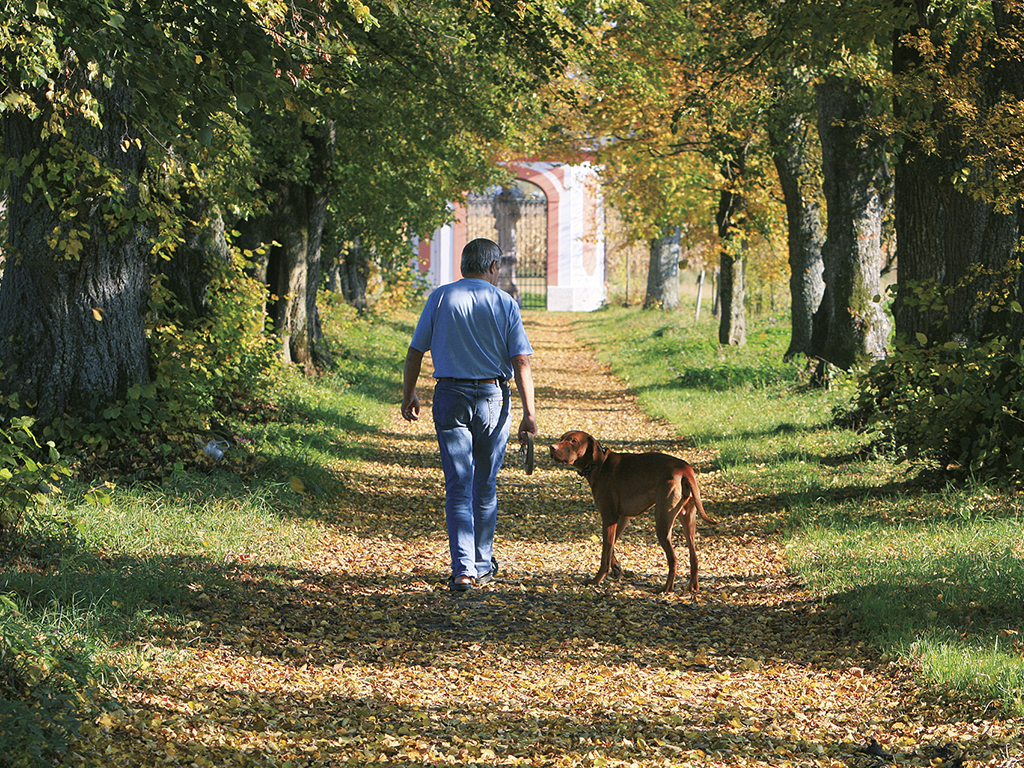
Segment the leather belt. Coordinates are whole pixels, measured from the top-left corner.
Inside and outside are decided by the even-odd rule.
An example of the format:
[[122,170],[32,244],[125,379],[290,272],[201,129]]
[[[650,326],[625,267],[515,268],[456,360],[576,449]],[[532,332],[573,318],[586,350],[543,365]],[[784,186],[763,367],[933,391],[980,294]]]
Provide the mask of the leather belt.
[[490,385],[498,384],[500,380],[495,378],[487,379],[466,379],[450,377],[438,377],[437,381],[450,381],[480,384],[492,384]]

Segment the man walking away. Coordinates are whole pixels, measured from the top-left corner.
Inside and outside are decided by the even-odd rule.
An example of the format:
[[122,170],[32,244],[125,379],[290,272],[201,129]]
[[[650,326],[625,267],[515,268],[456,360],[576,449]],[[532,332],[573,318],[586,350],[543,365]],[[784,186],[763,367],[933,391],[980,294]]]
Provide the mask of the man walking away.
[[425,352],[431,351],[435,382],[432,411],[445,479],[446,520],[451,558],[450,590],[461,592],[492,581],[499,567],[492,550],[497,518],[497,474],[502,465],[509,436],[510,398],[509,379],[514,377],[524,411],[517,435],[522,442],[537,434],[533,382],[530,360],[533,351],[524,329],[518,304],[506,293],[497,288],[501,253],[496,243],[480,237],[464,246],[461,263],[462,279],[434,290],[428,299],[413,336],[404,365],[402,415],[408,421],[419,420],[420,404],[415,389]]

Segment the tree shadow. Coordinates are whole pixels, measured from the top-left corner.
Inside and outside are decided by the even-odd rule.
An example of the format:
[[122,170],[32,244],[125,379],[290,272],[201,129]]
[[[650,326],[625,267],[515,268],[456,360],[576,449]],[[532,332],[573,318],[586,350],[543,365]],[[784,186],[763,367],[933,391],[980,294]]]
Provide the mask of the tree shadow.
[[[729,669],[736,658],[779,657],[782,650],[788,662],[870,663],[870,656],[842,626],[837,616],[828,616],[787,577],[782,580],[731,575],[705,576],[700,598],[688,594],[658,595],[664,574],[611,582],[596,588],[582,585],[583,574],[554,570],[527,576],[512,576],[462,595],[447,592],[446,572],[337,574],[302,567],[270,566],[237,560],[228,562],[199,557],[83,556],[62,565],[8,575],[7,590],[18,595],[27,615],[43,614],[58,603],[67,612],[100,624],[90,629],[115,645],[125,642],[151,643],[159,647],[229,648],[239,655],[258,655],[322,666],[337,664],[339,647],[343,647],[347,663],[433,665],[446,663],[447,654],[471,641],[486,646],[485,652],[526,661],[546,661],[556,649],[558,656],[593,663],[620,664],[624,662],[679,668],[681,652],[713,647],[714,664]],[[807,632],[810,621],[821,631]]]

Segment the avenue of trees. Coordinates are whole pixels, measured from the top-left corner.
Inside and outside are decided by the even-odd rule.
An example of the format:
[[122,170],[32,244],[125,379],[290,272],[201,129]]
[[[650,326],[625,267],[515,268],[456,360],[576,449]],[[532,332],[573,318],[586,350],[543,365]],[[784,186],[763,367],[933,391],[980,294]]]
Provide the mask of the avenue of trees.
[[[576,91],[585,118],[554,127],[564,141],[593,140],[615,202],[628,209],[639,234],[655,241],[676,230],[713,222],[719,241],[723,287],[720,342],[743,343],[743,262],[752,239],[767,231],[778,211],[771,198],[784,199],[792,275],[793,339],[790,354],[807,354],[846,369],[884,357],[891,327],[878,281],[888,245],[898,246],[900,293],[894,315],[899,337],[973,341],[998,329],[1020,335],[993,314],[989,293],[1013,277],[1004,274],[1018,250],[1020,103],[1020,4],[1015,2],[860,2],[837,5],[814,2],[649,2],[606,3],[601,52]],[[943,295],[932,303],[916,299],[928,285]],[[984,263],[986,276],[967,274]],[[673,296],[654,296],[671,307]]]
[[[0,10],[5,227],[0,292],[0,399],[11,419],[27,416],[59,435],[87,435],[98,444],[161,419],[185,434],[229,401],[248,400],[276,358],[310,372],[331,366],[318,319],[317,295],[327,281],[360,308],[370,279],[413,288],[407,265],[410,239],[446,221],[449,201],[500,180],[498,159],[515,154],[589,152],[604,176],[606,197],[652,254],[647,305],[669,310],[677,306],[680,242],[695,231],[714,245],[720,274],[719,343],[744,344],[746,271],[758,243],[780,238],[788,247],[793,337],[788,354],[846,370],[874,368],[861,392],[863,412],[885,412],[893,438],[910,453],[925,451],[953,465],[1023,469],[1024,427],[1020,259],[1024,9],[1018,0],[863,0],[839,4],[808,0],[621,0],[557,3],[546,0],[273,1],[241,0],[146,0],[128,5],[99,0],[30,1]],[[883,292],[880,274],[896,253],[896,296]]]
[[[787,355],[819,361],[819,380],[826,381],[829,367],[873,371],[863,382],[859,418],[878,417],[900,449],[983,475],[1024,471],[1021,279],[1021,166],[1024,5],[1016,0],[965,2],[862,0],[853,3],[647,0],[604,4],[598,54],[573,81],[574,112],[550,127],[556,141],[593,143],[612,200],[653,247],[647,305],[675,306],[678,288],[671,278],[679,231],[714,225],[720,269],[719,343],[744,344],[745,270],[756,240],[770,235],[783,200],[791,271],[792,341]],[[894,260],[898,269],[895,295],[884,293],[879,274]]]
[[358,303],[366,275],[350,264],[324,266],[325,259],[357,261],[377,252],[382,271],[407,273],[409,240],[446,221],[448,201],[495,178],[495,154],[531,105],[530,94],[560,68],[573,31],[568,17],[533,4],[408,2],[367,6],[357,0],[285,3],[228,0],[116,3],[72,0],[10,4],[0,11],[0,52],[6,237],[0,295],[0,395],[16,415],[29,413],[41,423],[109,420],[111,405],[153,397],[179,407],[179,416],[212,411],[211,399],[256,386],[268,353],[263,318],[269,318],[277,354],[308,371],[331,364],[319,327],[316,297],[326,272],[342,273],[346,296]]

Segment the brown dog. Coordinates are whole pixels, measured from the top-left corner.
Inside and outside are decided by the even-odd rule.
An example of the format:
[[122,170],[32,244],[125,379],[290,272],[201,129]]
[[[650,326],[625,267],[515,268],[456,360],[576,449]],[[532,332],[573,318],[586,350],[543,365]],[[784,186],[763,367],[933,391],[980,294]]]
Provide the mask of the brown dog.
[[694,471],[688,462],[666,454],[653,452],[638,454],[616,453],[603,446],[590,434],[580,431],[569,431],[550,447],[551,458],[557,463],[572,466],[588,480],[603,526],[603,543],[600,570],[588,583],[598,585],[610,571],[616,576],[622,572],[614,552],[616,540],[626,528],[628,520],[654,507],[658,540],[665,552],[668,563],[668,576],[664,591],[672,591],[676,574],[676,556],[671,540],[672,526],[681,513],[690,557],[690,590],[698,591],[698,566],[694,540],[696,525],[694,508],[706,522],[716,524],[704,511]]

